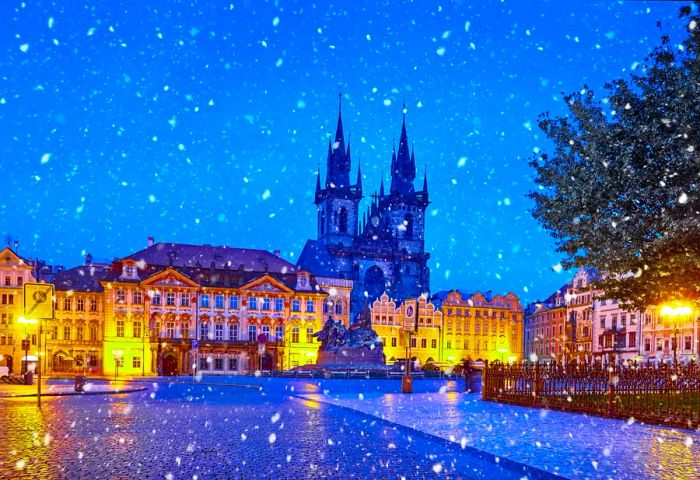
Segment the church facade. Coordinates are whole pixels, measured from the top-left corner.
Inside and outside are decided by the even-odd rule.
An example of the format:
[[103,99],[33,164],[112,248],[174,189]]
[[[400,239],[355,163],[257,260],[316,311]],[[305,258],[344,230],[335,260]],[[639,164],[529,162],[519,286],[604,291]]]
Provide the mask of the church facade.
[[358,164],[355,184],[351,184],[351,147],[346,144],[343,130],[342,113],[339,105],[338,121],[334,140],[328,144],[326,179],[322,183],[320,168],[317,176],[314,202],[317,208],[317,238],[307,242],[299,258],[298,266],[317,275],[350,279],[354,285],[351,295],[351,318],[361,311],[366,303],[371,303],[385,292],[392,298],[400,301],[407,298],[416,298],[430,291],[428,263],[429,255],[425,250],[425,212],[429,202],[426,174],[421,190],[415,189],[416,167],[414,154],[409,147],[404,114],[398,149],[393,149],[391,161],[391,182],[387,193],[383,179],[378,190],[369,195],[370,205],[361,214],[361,202],[364,197],[361,170]]

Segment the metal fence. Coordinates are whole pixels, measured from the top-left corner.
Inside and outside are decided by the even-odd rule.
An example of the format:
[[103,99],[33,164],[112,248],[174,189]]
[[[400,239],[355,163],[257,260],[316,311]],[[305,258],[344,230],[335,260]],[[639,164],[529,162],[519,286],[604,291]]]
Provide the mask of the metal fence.
[[626,366],[612,364],[604,365],[600,363],[563,365],[558,363],[540,363],[504,364],[496,361],[484,365],[482,399],[521,405],[581,412],[616,418],[622,418],[694,429],[700,427],[700,368],[693,362],[675,367],[666,364],[656,365],[649,363]]

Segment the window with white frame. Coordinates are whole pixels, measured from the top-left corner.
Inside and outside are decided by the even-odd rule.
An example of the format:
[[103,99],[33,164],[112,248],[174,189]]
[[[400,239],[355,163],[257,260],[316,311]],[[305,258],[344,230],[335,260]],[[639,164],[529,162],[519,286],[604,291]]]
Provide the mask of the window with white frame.
[[218,322],[215,326],[215,340],[223,340],[224,338],[224,325]]
[[233,295],[229,297],[229,308],[232,309],[238,309],[239,307],[239,298],[237,295]]
[[229,327],[229,340],[234,341],[240,340],[239,339],[239,325],[237,324],[230,324]]
[[251,341],[255,340],[257,336],[257,326],[255,325],[249,325],[248,328],[248,340]]

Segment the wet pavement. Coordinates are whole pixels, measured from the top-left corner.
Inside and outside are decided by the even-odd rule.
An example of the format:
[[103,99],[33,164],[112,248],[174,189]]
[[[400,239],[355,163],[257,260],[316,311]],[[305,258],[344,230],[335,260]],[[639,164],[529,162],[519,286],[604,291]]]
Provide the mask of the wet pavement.
[[[549,478],[547,474],[540,474],[504,460],[496,463],[491,456],[475,453],[456,444],[340,407],[292,397],[288,394],[357,390],[380,392],[394,386],[343,380],[327,383],[272,379],[263,382],[263,390],[199,384],[139,383],[148,387],[147,391],[128,394],[60,397],[47,397],[40,411],[32,398],[0,398],[0,460],[0,478],[158,478],[163,479],[252,478]],[[257,379],[245,379],[242,383],[256,384]],[[424,384],[430,391],[440,386]]]

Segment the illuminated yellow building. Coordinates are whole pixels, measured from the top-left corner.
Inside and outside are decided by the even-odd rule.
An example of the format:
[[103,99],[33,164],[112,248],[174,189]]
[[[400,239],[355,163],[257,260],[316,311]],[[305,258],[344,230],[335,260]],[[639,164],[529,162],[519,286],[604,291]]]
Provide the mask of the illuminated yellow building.
[[[382,339],[385,354],[388,364],[406,357],[406,347],[403,343],[401,337],[403,328],[411,326],[412,330],[410,341],[411,349],[409,354],[423,364],[432,361],[439,362],[443,361],[441,344],[442,324],[442,313],[429,301],[423,295],[417,299],[408,299],[399,304],[391,300],[385,292],[380,298],[374,301],[371,307],[372,319],[372,327]],[[418,328],[415,332],[416,321]]]
[[[324,313],[349,323],[349,305],[352,282],[348,280],[316,277],[266,251],[213,246],[158,243],[114,263],[108,274],[100,279],[104,300],[104,322],[103,367],[106,374],[133,375],[163,374],[168,375],[200,373],[225,375],[246,373],[256,370],[280,370],[315,362],[318,344],[312,334],[322,328]],[[262,334],[266,340],[264,350],[260,349],[258,339]]]
[[35,282],[32,265],[9,248],[6,247],[0,251],[0,376],[9,373],[20,373],[25,352],[21,350],[22,340],[26,338],[30,341],[29,359],[31,363],[38,353],[37,337],[38,331],[36,326],[18,323],[18,319],[23,315],[23,285],[28,282]]
[[406,356],[405,346],[401,345],[401,329],[411,329],[410,346],[410,356],[418,359],[420,363],[433,362],[452,364],[460,363],[464,360],[515,361],[523,358],[523,313],[518,297],[513,294],[491,296],[480,293],[466,295],[456,290],[436,293],[429,301],[424,297],[406,300],[399,304],[392,300],[385,293],[371,306],[373,327],[383,340],[387,361],[402,359]]

